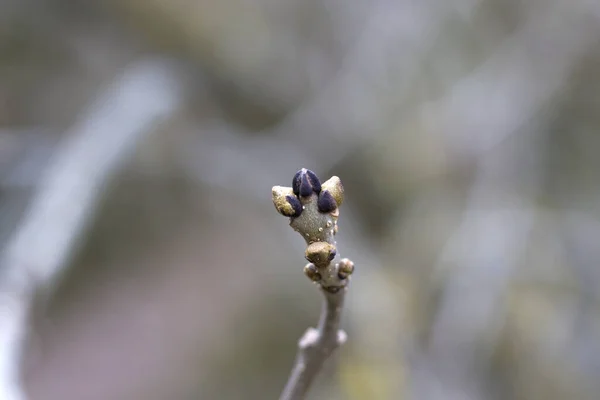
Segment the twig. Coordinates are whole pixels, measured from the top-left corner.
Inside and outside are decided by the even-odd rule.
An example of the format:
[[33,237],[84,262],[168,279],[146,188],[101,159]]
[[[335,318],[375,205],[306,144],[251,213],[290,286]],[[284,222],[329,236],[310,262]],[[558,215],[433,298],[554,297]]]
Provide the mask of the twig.
[[324,298],[320,320],[317,328],[309,328],[298,343],[298,353],[290,376],[279,400],[298,400],[304,398],[323,365],[336,348],[346,342],[346,334],[339,327],[345,294],[347,290],[350,276],[354,270],[354,263],[348,259],[338,259],[337,244],[334,239],[338,229],[337,222],[339,215],[339,207],[343,201],[343,187],[339,178],[334,176],[322,184],[313,172],[303,168],[294,175],[292,187],[275,186],[272,190],[273,202],[278,212],[290,218],[290,226],[302,235],[308,245],[304,256],[309,262],[304,269],[305,274],[314,282],[319,285]]
[[339,327],[346,289],[334,294],[322,290],[324,297],[322,312],[318,328],[309,328],[298,343],[299,350],[290,376],[281,396],[280,400],[292,400],[303,399],[315,378],[318,374],[327,358],[333,353],[336,348],[345,343],[347,336]]
[[39,287],[51,287],[57,282],[76,249],[82,234],[94,215],[105,186],[120,169],[139,141],[149,133],[153,124],[172,113],[180,100],[177,84],[172,79],[170,72],[159,63],[152,62],[135,65],[106,91],[67,135],[67,140],[54,159],[21,223],[0,256],[0,400],[23,400],[27,398],[21,384],[19,375],[21,348],[27,333],[27,321],[34,293]]

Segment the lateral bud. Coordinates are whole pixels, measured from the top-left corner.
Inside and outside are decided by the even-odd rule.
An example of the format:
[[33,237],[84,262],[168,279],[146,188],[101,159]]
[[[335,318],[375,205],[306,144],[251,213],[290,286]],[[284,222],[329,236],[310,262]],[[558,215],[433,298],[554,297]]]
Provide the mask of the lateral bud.
[[341,279],[345,279],[349,277],[354,271],[354,263],[350,260],[347,258],[343,258],[338,264],[338,277]]
[[281,214],[287,217],[292,217],[292,218],[300,216],[303,210],[302,205],[298,199],[293,193],[292,188],[279,186],[274,186],[272,189],[272,197],[273,203],[277,211]]
[[316,282],[321,281],[322,277],[317,268],[314,264],[310,263],[308,263],[304,268],[304,272],[305,274],[311,281]]
[[344,199],[344,188],[341,181],[339,177],[333,176],[322,184],[322,190],[327,190],[331,195],[339,208],[342,204]]
[[330,243],[324,242],[314,242],[308,246],[305,252],[305,256],[307,260],[314,264],[319,268],[323,268],[327,266],[334,259],[337,252],[336,247]]
[[317,204],[318,210],[322,213],[328,213],[332,212],[338,208],[338,204],[334,198],[328,190],[323,190],[318,197]]

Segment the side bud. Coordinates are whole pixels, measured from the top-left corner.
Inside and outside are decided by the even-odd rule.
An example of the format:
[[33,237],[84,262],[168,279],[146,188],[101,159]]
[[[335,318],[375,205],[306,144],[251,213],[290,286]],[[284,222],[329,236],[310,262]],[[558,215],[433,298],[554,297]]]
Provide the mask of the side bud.
[[310,263],[304,267],[304,272],[305,274],[311,281],[316,282],[321,281],[322,277],[317,268],[314,264]]
[[273,203],[277,211],[281,214],[287,217],[298,217],[302,212],[302,205],[298,199],[294,195],[291,188],[287,187],[277,186],[272,187],[272,197]]
[[339,208],[342,204],[344,199],[344,189],[341,181],[339,177],[333,176],[322,184],[322,189],[328,191],[331,195]]
[[324,213],[329,213],[337,209],[338,206],[336,201],[333,197],[328,190],[324,190],[318,195],[317,205],[319,212]]
[[325,242],[314,242],[308,246],[305,252],[305,256],[307,260],[314,264],[319,268],[323,268],[327,266],[335,257],[337,253],[335,246],[329,243]]
[[354,263],[350,260],[347,258],[343,258],[338,264],[338,277],[341,279],[345,279],[349,276],[354,272]]

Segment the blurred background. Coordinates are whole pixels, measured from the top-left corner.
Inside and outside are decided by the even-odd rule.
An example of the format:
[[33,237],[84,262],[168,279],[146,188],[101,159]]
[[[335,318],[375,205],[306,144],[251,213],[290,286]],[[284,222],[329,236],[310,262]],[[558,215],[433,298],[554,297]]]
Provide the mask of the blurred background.
[[276,399],[286,381],[302,332],[318,320],[321,296],[302,274],[304,242],[272,206],[270,187],[290,184],[293,173],[305,166],[324,179],[338,174],[347,188],[338,237],[340,253],[357,263],[342,322],[350,340],[329,362],[310,393],[310,399],[524,400],[599,399],[600,387],[600,4],[585,0],[106,0],[0,0],[0,236],[3,333],[19,325],[19,309],[30,307],[23,340],[0,340],[1,374],[17,373],[30,400]]

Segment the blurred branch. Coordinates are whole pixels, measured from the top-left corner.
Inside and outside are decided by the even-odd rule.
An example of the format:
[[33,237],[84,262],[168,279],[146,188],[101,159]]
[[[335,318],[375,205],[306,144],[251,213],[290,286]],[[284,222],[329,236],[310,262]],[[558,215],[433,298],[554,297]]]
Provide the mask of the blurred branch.
[[334,176],[322,184],[313,172],[303,168],[294,175],[292,187],[276,186],[272,188],[272,200],[279,213],[290,218],[290,226],[305,239],[307,245],[305,256],[309,263],[305,266],[304,271],[308,278],[319,285],[325,299],[318,327],[308,329],[298,344],[298,352],[292,372],[280,398],[282,400],[296,400],[303,399],[327,358],[332,354],[334,350],[346,341],[346,334],[339,327],[344,299],[350,276],[354,270],[354,263],[348,259],[339,259],[335,238],[338,228],[339,207],[343,201],[343,187],[338,177]]
[[22,400],[27,398],[20,382],[20,360],[24,340],[27,334],[27,320],[35,290],[41,288],[50,288],[57,283],[76,250],[86,228],[91,223],[105,187],[127,160],[138,143],[151,132],[154,124],[172,113],[180,100],[178,86],[165,65],[154,60],[134,65],[105,91],[67,134],[65,142],[53,160],[19,227],[7,244],[0,258],[0,398],[4,400]]
[[[406,1],[393,2],[383,1],[369,2],[364,24],[353,29],[363,29],[342,61],[339,71],[320,91],[306,99],[275,128],[273,133],[279,137],[292,139],[296,145],[304,148],[316,158],[337,161],[350,149],[357,145],[361,145],[388,130],[389,116],[398,114],[410,94],[410,87],[422,72],[422,57],[435,46],[447,23],[457,12],[454,2],[435,0],[418,2]],[[480,4],[480,0],[474,0],[462,5],[461,13],[469,14]],[[399,74],[391,74],[390,71],[403,71]]]
[[[448,95],[429,108],[420,116],[428,128],[441,136],[446,135],[448,144],[460,159],[467,157],[477,160],[477,175],[471,191],[463,222],[447,245],[440,265],[457,268],[444,287],[426,355],[414,374],[416,396],[431,399],[488,399],[484,366],[488,366],[503,325],[505,313],[504,293],[516,268],[534,222],[533,202],[544,178],[528,167],[541,154],[545,144],[544,125],[530,130],[537,132],[518,150],[501,144],[507,137],[518,132],[558,95],[562,86],[595,42],[597,35],[597,17],[590,7],[566,7],[558,2],[544,7],[500,47],[498,51],[476,72],[456,85]],[[485,99],[485,110],[476,110],[482,103],[473,99]],[[538,51],[552,43],[552,52]]]
[[[419,117],[424,125],[444,138],[457,159],[486,157],[488,152],[529,121],[555,98],[567,82],[570,75],[597,42],[599,28],[596,4],[578,1],[566,5],[561,1],[539,3],[540,9],[512,35],[508,37],[481,67],[450,89],[448,94],[435,103],[426,107]],[[550,46],[553,51],[546,51]]]
[[42,178],[41,173],[55,151],[60,138],[56,133],[39,127],[30,127],[25,129],[0,129],[0,190],[16,190],[20,189],[29,191],[34,189]]

